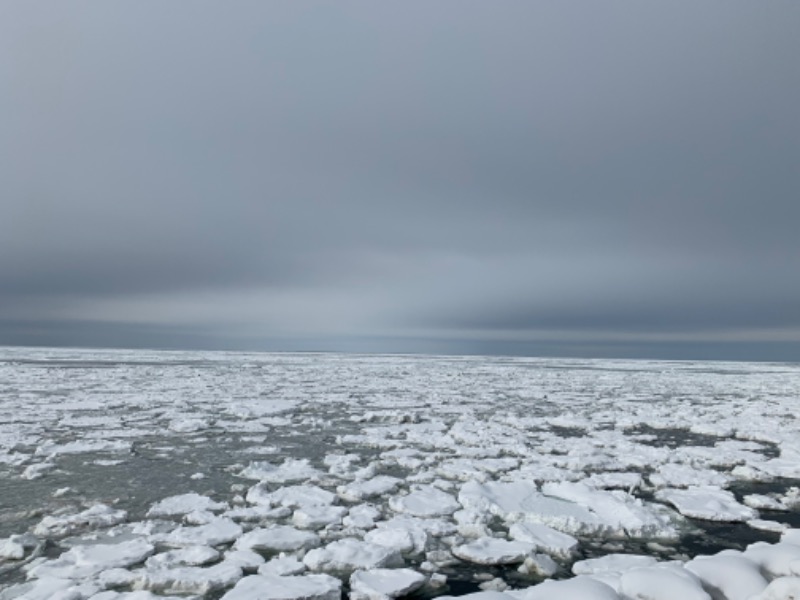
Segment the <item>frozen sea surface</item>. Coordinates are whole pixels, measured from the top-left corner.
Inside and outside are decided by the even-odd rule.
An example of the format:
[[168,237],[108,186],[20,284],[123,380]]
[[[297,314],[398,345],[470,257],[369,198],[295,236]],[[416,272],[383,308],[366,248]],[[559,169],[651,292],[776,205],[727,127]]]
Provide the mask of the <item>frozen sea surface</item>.
[[[490,358],[69,350],[2,348],[0,352],[0,598],[136,599],[165,597],[200,598],[421,598],[482,592],[487,597],[648,597],[648,581],[686,597],[701,597],[731,569],[747,580],[748,597],[780,598],[800,574],[800,445],[800,364]],[[716,587],[715,598],[733,597]]]

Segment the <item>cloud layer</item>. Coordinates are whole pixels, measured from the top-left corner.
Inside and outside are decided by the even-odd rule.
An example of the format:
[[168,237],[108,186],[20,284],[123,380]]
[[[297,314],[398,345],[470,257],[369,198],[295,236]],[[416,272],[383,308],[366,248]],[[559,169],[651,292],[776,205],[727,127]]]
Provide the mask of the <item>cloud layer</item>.
[[798,22],[800,7],[794,2],[656,5],[625,2],[552,4],[451,1],[413,4],[253,2],[195,3],[191,12],[157,2],[36,6],[19,1],[0,6],[0,316],[0,343],[129,345],[397,351],[500,352],[800,358],[800,167],[800,87]]

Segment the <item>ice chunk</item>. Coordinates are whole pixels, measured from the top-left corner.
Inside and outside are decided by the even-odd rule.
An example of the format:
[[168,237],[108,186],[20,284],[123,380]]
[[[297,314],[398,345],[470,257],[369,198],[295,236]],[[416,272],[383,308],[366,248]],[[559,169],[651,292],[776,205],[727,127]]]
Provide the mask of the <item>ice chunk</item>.
[[790,509],[781,501],[771,496],[760,494],[751,494],[743,497],[743,502],[745,505],[755,509],[761,509],[777,511],[786,511]]
[[186,600],[186,596],[173,596],[155,595],[148,591],[121,592],[109,591],[104,591],[90,597],[89,600]]
[[352,507],[347,515],[343,519],[343,523],[345,527],[353,527],[363,529],[370,529],[375,526],[375,520],[381,517],[381,512],[375,506],[368,504],[363,504]]
[[781,542],[785,542],[794,544],[800,546],[800,529],[789,529],[784,531],[781,537]]
[[800,577],[782,577],[772,580],[769,585],[757,596],[753,596],[748,600],[794,600],[800,597]]
[[318,571],[350,572],[360,569],[369,569],[402,566],[403,562],[398,551],[394,549],[351,538],[345,538],[329,544],[325,547],[311,550],[304,556],[304,562],[311,570]]
[[459,502],[450,494],[432,486],[427,486],[415,490],[404,496],[395,496],[389,499],[389,506],[392,510],[420,517],[431,517],[451,515],[462,507]]
[[265,483],[258,483],[248,491],[246,498],[249,503],[272,506],[281,506],[292,508],[325,505],[331,505],[335,499],[335,494],[316,486],[308,485],[289,486],[280,488],[271,492]]
[[455,534],[457,530],[456,526],[451,522],[443,519],[425,519],[403,515],[402,514],[385,521],[381,521],[376,524],[379,529],[388,528],[397,528],[411,530],[420,530],[431,536],[437,537],[441,537]]
[[307,568],[305,564],[293,556],[288,556],[281,554],[281,555],[260,566],[257,572],[262,575],[272,575],[289,576],[302,574]]
[[168,426],[169,430],[179,433],[190,433],[200,431],[204,429],[207,429],[212,426],[210,420],[204,418],[190,417],[183,417],[172,420]]
[[583,560],[575,562],[572,567],[572,572],[577,575],[589,575],[605,571],[620,572],[639,567],[648,567],[657,564],[657,560],[651,556],[631,554],[610,554],[596,558]]
[[[515,593],[511,596],[519,600],[620,600],[620,596],[609,586],[601,582],[586,576],[580,576],[572,579],[556,581],[548,580],[540,584]],[[506,594],[500,595],[505,598],[510,597]]]
[[426,580],[425,576],[410,569],[373,569],[371,570],[357,570],[350,576],[350,583],[351,591],[350,596],[351,600],[388,600],[409,594],[422,586]]
[[304,529],[320,529],[330,525],[341,523],[343,516],[348,512],[346,508],[338,506],[307,506],[295,510],[292,517],[293,524]]
[[52,577],[44,577],[30,582],[14,585],[0,591],[0,600],[18,599],[23,600],[78,600],[92,596],[100,591],[99,587],[91,582],[77,584],[74,580]]
[[698,557],[688,562],[684,567],[699,577],[707,589],[715,599],[722,598],[726,600],[747,600],[763,591],[768,582],[762,575],[757,565],[743,556],[739,553],[721,553],[714,556]]
[[369,479],[350,483],[337,488],[337,492],[340,497],[346,501],[357,502],[364,499],[387,494],[394,491],[401,482],[399,478],[386,475],[379,475]]
[[20,476],[22,479],[33,480],[41,478],[49,471],[54,470],[56,465],[53,462],[46,462],[34,463],[29,465],[25,468]]
[[428,539],[428,534],[424,526],[417,521],[408,519],[394,519],[392,520],[378,523],[378,528],[367,533],[364,538],[368,542],[395,549],[402,553],[421,553],[425,550]]
[[122,523],[127,517],[127,512],[123,510],[115,510],[104,504],[96,504],[79,513],[70,515],[46,516],[41,521],[34,529],[35,534],[42,537],[65,536],[86,528],[108,527]]
[[659,490],[656,494],[657,499],[670,503],[682,514],[688,517],[717,521],[730,522],[747,521],[758,517],[757,511],[739,503],[731,492],[712,486],[707,487],[694,487],[686,489],[667,489]]
[[242,470],[239,475],[245,478],[259,480],[263,482],[282,483],[286,483],[303,481],[317,477],[322,475],[322,472],[314,468],[307,459],[300,459],[286,458],[282,464],[277,465],[264,461],[251,462],[249,466]]
[[777,521],[761,519],[754,519],[746,522],[747,525],[752,528],[764,531],[768,531],[780,533],[789,529],[789,525]]
[[781,541],[776,544],[770,544],[763,542],[757,542],[748,546],[743,553],[744,557],[752,561],[760,567],[761,571],[771,578],[794,575],[800,575],[800,549],[800,545]]
[[223,596],[221,600],[340,600],[341,594],[341,581],[328,575],[321,574],[298,576],[254,575],[243,578],[237,583],[235,587]]
[[149,568],[169,568],[179,566],[197,566],[216,561],[219,557],[219,552],[213,548],[206,546],[190,546],[183,548],[169,551],[154,555],[147,559],[145,564]]
[[47,560],[32,566],[28,571],[29,577],[48,577],[64,579],[82,579],[89,578],[107,569],[125,567],[143,562],[149,556],[154,552],[154,546],[140,537],[115,544],[101,544],[81,546],[76,546],[65,552],[55,559]]
[[312,548],[320,545],[320,538],[312,532],[302,531],[290,526],[275,526],[271,527],[255,529],[242,535],[235,543],[235,548],[253,550],[273,552],[292,551]]
[[0,539],[0,558],[15,560],[19,560],[25,557],[25,545],[20,536],[11,536],[8,538],[4,538]]
[[259,566],[265,563],[265,559],[259,554],[251,550],[243,549],[235,549],[225,552],[224,559],[226,563],[237,566],[244,570],[251,570],[259,568]]
[[570,556],[577,550],[579,543],[575,538],[545,525],[534,523],[513,523],[509,530],[509,534],[513,539],[531,543],[536,551],[542,551],[555,556],[566,558]]
[[528,542],[514,541],[488,537],[483,537],[473,542],[452,548],[452,552],[456,557],[469,562],[485,565],[491,565],[514,564],[523,562],[534,550],[534,545]]
[[236,521],[252,522],[253,521],[276,520],[286,518],[292,514],[292,509],[281,506],[274,508],[268,505],[257,505],[246,507],[239,507],[228,510],[220,515]]
[[35,453],[37,455],[53,456],[67,454],[91,453],[106,452],[130,452],[132,447],[132,443],[128,441],[118,440],[85,440],[83,441],[76,441],[60,444],[50,441],[45,442],[38,447]]
[[650,483],[656,487],[668,487],[679,488],[703,486],[725,486],[730,481],[730,477],[711,469],[700,468],[684,464],[668,463],[662,465],[653,473],[648,476]]
[[624,598],[632,600],[712,600],[711,596],[704,590],[698,577],[681,567],[659,566],[635,568],[622,573],[620,581],[620,593]]
[[166,534],[158,534],[153,536],[154,541],[170,546],[193,546],[197,545],[214,546],[231,542],[242,535],[242,528],[230,519],[224,518],[217,518],[207,524],[198,526],[181,526]]
[[139,576],[135,586],[157,592],[178,593],[190,593],[203,595],[233,586],[242,576],[242,570],[238,565],[223,562],[207,567],[188,566],[134,572]]
[[552,558],[545,554],[533,554],[530,556],[526,557],[522,564],[517,570],[521,573],[530,575],[533,574],[542,577],[549,577],[555,574],[558,570],[558,566]]
[[609,528],[608,524],[597,515],[586,508],[573,502],[544,495],[539,492],[535,483],[526,481],[510,482],[496,482],[480,483],[472,481],[463,485],[459,494],[459,500],[465,508],[478,511],[487,511],[500,517],[509,522],[530,522],[543,524],[565,532],[577,534],[587,534],[607,532]]
[[185,515],[194,511],[218,511],[228,509],[227,503],[221,502],[215,502],[208,497],[193,492],[185,494],[168,497],[158,502],[151,507],[147,513],[147,517],[172,517]]
[[344,476],[351,475],[353,471],[357,469],[356,463],[360,462],[361,458],[358,454],[354,454],[327,454],[323,460],[323,462],[329,469],[329,473],[340,476]]
[[597,488],[606,489],[619,489],[628,490],[638,488],[642,482],[642,477],[640,473],[624,472],[606,472],[604,473],[595,473],[582,481],[587,484]]
[[663,514],[659,514],[647,506],[640,500],[620,491],[597,490],[581,483],[561,482],[563,483],[547,483],[542,486],[542,491],[546,494],[573,502],[588,509],[605,523],[609,533],[624,534],[635,537],[676,537],[676,532],[669,522],[669,518]]

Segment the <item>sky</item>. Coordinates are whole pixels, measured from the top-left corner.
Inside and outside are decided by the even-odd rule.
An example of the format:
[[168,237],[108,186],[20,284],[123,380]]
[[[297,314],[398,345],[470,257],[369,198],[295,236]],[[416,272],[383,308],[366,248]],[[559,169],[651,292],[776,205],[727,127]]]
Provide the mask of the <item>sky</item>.
[[704,2],[449,0],[430,2],[314,1],[72,2],[9,0],[0,3],[0,344],[177,348],[767,360],[800,361],[800,5],[794,0]]

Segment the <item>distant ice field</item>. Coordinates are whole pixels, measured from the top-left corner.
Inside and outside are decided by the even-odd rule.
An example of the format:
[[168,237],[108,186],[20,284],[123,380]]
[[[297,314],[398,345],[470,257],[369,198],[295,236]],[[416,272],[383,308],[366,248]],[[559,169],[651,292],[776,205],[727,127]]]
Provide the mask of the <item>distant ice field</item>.
[[[484,598],[545,598],[547,593],[584,598],[646,597],[648,580],[686,598],[780,598],[800,569],[800,364],[312,354],[283,354],[0,348],[0,598],[117,600],[171,597],[237,600],[264,598],[419,598],[482,593]],[[730,593],[713,582],[731,569],[741,574],[750,564],[753,576]]]

